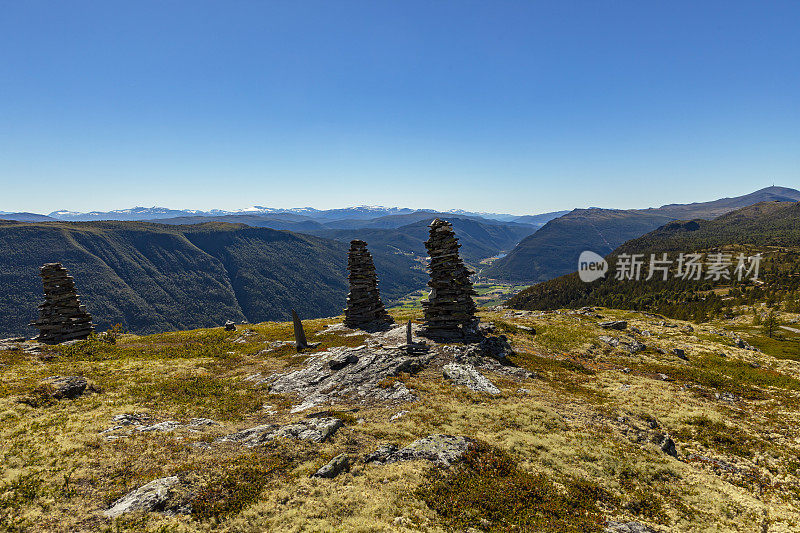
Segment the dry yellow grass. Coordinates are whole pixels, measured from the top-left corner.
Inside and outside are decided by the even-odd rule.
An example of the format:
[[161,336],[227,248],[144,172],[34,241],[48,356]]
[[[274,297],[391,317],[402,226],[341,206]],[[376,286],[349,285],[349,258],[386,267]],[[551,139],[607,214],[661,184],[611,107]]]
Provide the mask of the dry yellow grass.
[[[417,462],[379,466],[362,464],[359,459],[382,443],[405,444],[434,432],[469,436],[509,453],[524,472],[545,474],[557,484],[572,479],[586,480],[611,493],[615,502],[600,505],[609,520],[634,520],[673,531],[800,531],[800,440],[796,437],[800,419],[800,362],[737,348],[714,330],[744,325],[716,324],[664,327],[660,319],[636,313],[602,310],[605,319],[624,319],[650,336],[637,336],[648,348],[634,355],[598,340],[600,334],[622,337],[630,333],[600,330],[596,319],[568,313],[506,315],[502,312],[483,312],[482,320],[495,323],[509,336],[516,350],[515,363],[537,374],[535,379],[518,380],[487,372],[503,393],[495,398],[454,387],[442,378],[439,365],[402,379],[420,395],[417,402],[401,405],[346,403],[325,408],[346,412],[347,425],[325,444],[281,442],[253,450],[232,446],[199,449],[191,443],[262,423],[281,423],[304,417],[288,411],[297,399],[276,395],[244,378],[301,367],[304,360],[287,347],[265,352],[271,342],[291,339],[290,324],[270,323],[244,327],[235,332],[200,330],[142,337],[125,335],[114,346],[97,343],[34,355],[0,351],[0,455],[0,524],[8,531],[445,531],[449,526],[416,495],[430,466]],[[108,521],[101,513],[115,498],[153,479],[177,473],[208,487],[241,465],[274,466],[232,512],[213,518],[151,514]],[[155,421],[209,417],[222,423],[201,432],[143,433],[110,441],[101,432],[121,413],[146,413]],[[102,391],[36,408],[18,402],[47,376],[83,374]],[[354,461],[351,471],[331,480],[311,479],[309,474],[338,453],[347,453]],[[680,458],[666,456],[650,439],[656,433],[672,434]],[[318,335],[324,347],[361,344],[364,336]],[[306,321],[309,338],[337,320]],[[688,362],[669,353],[677,346],[686,350]],[[411,412],[393,423],[388,419],[402,408]],[[757,331],[739,331],[752,344]],[[518,324],[536,328],[536,335],[517,328]],[[420,318],[412,310],[396,318]]]

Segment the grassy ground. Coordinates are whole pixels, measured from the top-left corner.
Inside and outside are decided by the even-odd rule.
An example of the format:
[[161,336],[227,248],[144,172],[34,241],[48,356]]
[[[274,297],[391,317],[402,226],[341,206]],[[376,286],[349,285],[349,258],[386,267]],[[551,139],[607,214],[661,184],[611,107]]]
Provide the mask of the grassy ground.
[[[635,335],[648,348],[634,354],[599,340],[600,334],[624,338],[630,333],[602,330],[598,319],[570,313],[482,312],[482,319],[508,335],[517,353],[512,360],[538,377],[521,381],[491,373],[486,374],[503,392],[498,396],[479,395],[445,382],[437,365],[402,379],[421,399],[403,405],[343,403],[326,407],[348,423],[326,443],[276,442],[252,450],[233,445],[202,449],[191,443],[259,424],[288,422],[305,416],[289,412],[296,398],[275,395],[246,377],[300,368],[306,357],[287,347],[270,350],[271,342],[291,340],[291,324],[276,323],[242,326],[235,332],[200,330],[145,336],[124,335],[113,345],[94,340],[36,355],[0,351],[0,531],[448,531],[600,531],[605,520],[636,520],[667,531],[800,531],[800,413],[800,364],[791,340],[771,340],[746,323],[661,326],[662,319],[631,312],[600,310],[605,319],[623,319],[649,335]],[[416,462],[379,466],[363,464],[359,459],[382,443],[405,444],[434,432],[468,436],[480,442],[461,465],[444,471]],[[148,481],[177,474],[193,487],[194,513],[170,518],[156,513],[107,521],[100,512],[118,497]],[[101,431],[113,425],[113,415],[145,412],[153,422],[208,417],[222,424],[199,432],[141,433],[109,441]],[[33,407],[23,402],[48,375],[85,375],[100,392]],[[315,334],[336,320],[305,321],[307,336],[324,347],[362,344],[364,335]],[[331,481],[308,477],[331,457],[345,452],[354,460],[351,470]],[[715,332],[732,329],[764,353],[735,348],[731,339]],[[652,440],[669,433],[677,445],[678,459],[666,455]],[[393,310],[396,320],[420,319],[419,310]],[[388,419],[403,408],[411,412],[393,423]],[[685,349],[688,361],[671,354],[675,347]]]

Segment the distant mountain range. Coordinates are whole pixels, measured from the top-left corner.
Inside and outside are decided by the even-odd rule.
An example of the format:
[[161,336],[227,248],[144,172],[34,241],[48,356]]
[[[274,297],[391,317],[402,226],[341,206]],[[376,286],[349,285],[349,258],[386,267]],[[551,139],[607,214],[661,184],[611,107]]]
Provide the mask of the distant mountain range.
[[747,195],[701,203],[665,205],[661,207],[636,210],[592,209],[577,209],[562,216],[548,221],[542,228],[523,240],[510,252],[483,271],[482,275],[499,280],[518,283],[534,283],[551,279],[575,271],[579,254],[586,249],[605,256],[625,242],[643,235],[673,220],[698,218],[711,219],[736,209],[762,202],[775,201],[800,201],[800,191],[782,187],[769,187]]
[[0,220],[11,220],[27,222],[34,222],[53,221],[58,220],[46,215],[24,212],[6,212],[0,211]]
[[[107,211],[77,212],[65,210],[55,211],[46,215],[52,219],[69,221],[134,220],[150,220],[183,217],[257,216],[264,216],[274,219],[284,219],[296,221],[309,220],[366,220],[389,216],[408,215],[419,212],[438,213],[442,212],[429,210],[378,206],[358,206],[335,209],[323,210],[307,207],[283,209],[260,206],[254,206],[249,208],[231,211],[221,210],[178,210],[161,207],[137,207],[126,209]],[[514,222],[523,217],[507,214],[472,212],[461,210],[449,210],[442,213],[456,216],[485,218],[505,222]],[[549,214],[533,215],[542,218],[534,223],[545,222]],[[560,215],[554,213],[552,218]]]

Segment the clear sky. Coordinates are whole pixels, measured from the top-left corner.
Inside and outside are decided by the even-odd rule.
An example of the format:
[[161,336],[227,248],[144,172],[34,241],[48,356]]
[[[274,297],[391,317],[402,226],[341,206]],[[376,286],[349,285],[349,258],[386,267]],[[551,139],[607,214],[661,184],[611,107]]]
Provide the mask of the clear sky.
[[771,184],[800,187],[800,1],[498,1],[214,1],[4,1],[0,2],[0,211],[106,210],[142,205],[205,209],[233,209],[251,206],[330,208],[364,204],[503,212],[526,214],[590,206],[626,208],[705,200],[747,193]]

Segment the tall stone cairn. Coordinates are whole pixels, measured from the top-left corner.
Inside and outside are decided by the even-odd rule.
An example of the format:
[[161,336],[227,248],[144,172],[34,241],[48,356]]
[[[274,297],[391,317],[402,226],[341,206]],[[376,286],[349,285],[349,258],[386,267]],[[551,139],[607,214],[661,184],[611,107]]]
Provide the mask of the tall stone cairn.
[[372,257],[367,248],[367,243],[361,240],[352,240],[348,255],[349,289],[344,324],[351,328],[361,328],[367,326],[380,326],[393,323],[392,319],[385,309],[379,294],[378,281]]
[[430,257],[430,280],[428,284],[431,290],[428,300],[422,302],[425,320],[421,333],[431,338],[458,339],[466,337],[469,330],[478,324],[475,316],[476,308],[471,296],[476,295],[469,277],[471,273],[464,265],[459,255],[460,246],[450,223],[436,218],[429,226],[430,230],[429,237],[425,244]]
[[39,306],[40,318],[29,325],[41,330],[37,340],[44,343],[54,344],[88,337],[94,330],[91,316],[81,304],[76,291],[73,278],[60,263],[50,263],[40,267],[40,274],[42,278],[45,297],[45,302]]

